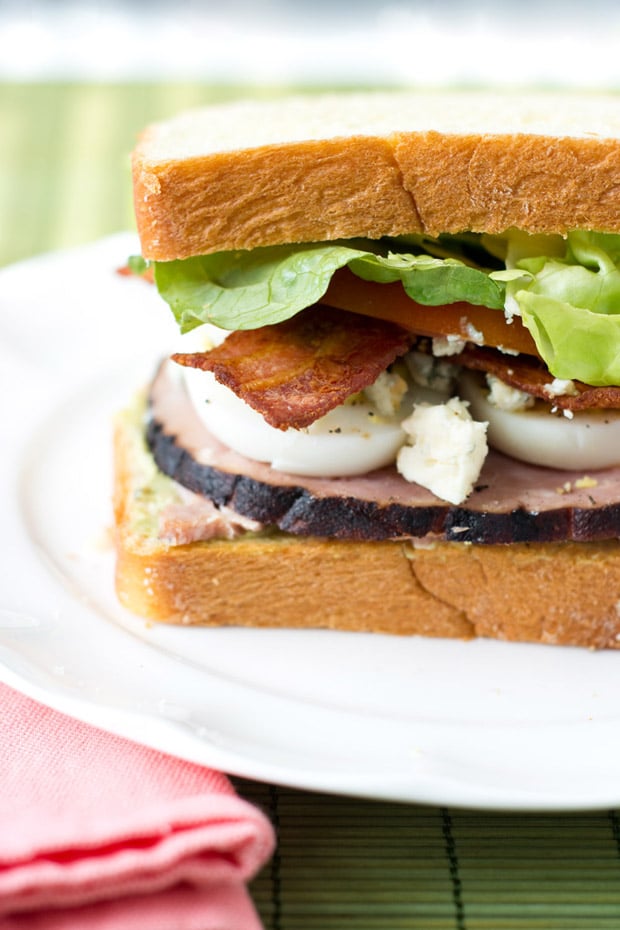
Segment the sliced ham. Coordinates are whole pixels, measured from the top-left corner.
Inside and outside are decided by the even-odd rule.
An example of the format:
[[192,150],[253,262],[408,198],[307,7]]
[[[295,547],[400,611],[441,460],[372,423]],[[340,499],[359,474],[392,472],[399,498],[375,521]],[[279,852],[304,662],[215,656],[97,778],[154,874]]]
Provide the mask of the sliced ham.
[[589,476],[528,465],[491,451],[473,493],[463,505],[453,506],[435,497],[431,492],[402,478],[392,466],[364,476],[334,479],[303,478],[278,472],[267,465],[245,458],[224,446],[210,434],[195,412],[183,386],[165,362],[152,383],[147,439],[159,468],[187,488],[212,500],[219,507],[228,507],[243,516],[294,534],[359,539],[431,538],[491,544],[530,541],[590,540],[616,538],[620,535],[620,467],[598,471]]
[[159,515],[158,532],[159,539],[173,545],[183,545],[213,539],[233,539],[247,532],[258,532],[263,528],[260,523],[243,516],[228,507],[217,507],[213,501],[203,495],[182,488],[182,501],[168,504]]

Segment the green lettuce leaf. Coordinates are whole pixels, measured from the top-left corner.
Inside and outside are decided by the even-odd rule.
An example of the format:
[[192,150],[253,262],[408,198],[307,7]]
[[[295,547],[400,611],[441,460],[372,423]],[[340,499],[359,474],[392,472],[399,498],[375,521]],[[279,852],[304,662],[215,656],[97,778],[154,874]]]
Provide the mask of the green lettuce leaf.
[[401,282],[405,291],[410,298],[420,304],[438,306],[463,301],[495,309],[503,309],[506,289],[496,277],[496,273],[489,274],[453,258],[440,259],[429,255],[391,254],[387,256],[368,255],[348,262],[351,272],[364,279],[381,283]]
[[208,322],[225,329],[249,329],[280,322],[322,299],[336,270],[346,266],[361,279],[382,283],[400,282],[408,295],[418,303],[436,306],[462,301],[520,315],[533,336],[539,352],[555,377],[581,380],[594,385],[620,384],[620,235],[575,231],[566,236],[531,236],[514,230],[498,236],[443,236],[434,241],[422,236],[401,237],[383,242],[360,240],[262,248],[250,251],[228,252],[153,265],[159,291],[169,304],[183,333]]
[[508,301],[514,300],[524,323],[530,331],[541,354],[554,377],[580,380],[593,385],[620,385],[620,236],[579,231],[568,235],[564,258],[531,257],[517,261],[517,268],[526,272],[527,278],[508,283]]
[[260,248],[245,252],[225,252],[154,265],[155,280],[160,293],[169,304],[182,332],[186,332],[204,323],[211,323],[225,329],[250,329],[287,320],[304,308],[320,300],[326,291],[333,273],[351,260],[351,249],[337,246],[303,245]]
[[154,265],[155,280],[160,293],[169,304],[182,333],[207,322],[225,329],[250,329],[283,321],[323,298],[334,272],[345,266],[363,279],[385,283],[401,281],[406,292],[412,299],[422,304],[439,305],[464,301],[501,309],[504,303],[505,284],[484,271],[452,258],[441,259],[425,254],[388,253],[384,255],[349,244],[312,244],[261,248],[246,252],[220,253]]
[[579,380],[591,385],[620,385],[620,314],[607,315],[576,307],[569,303],[523,290],[516,296],[522,310],[523,321],[531,332],[539,351],[553,375],[557,378]]

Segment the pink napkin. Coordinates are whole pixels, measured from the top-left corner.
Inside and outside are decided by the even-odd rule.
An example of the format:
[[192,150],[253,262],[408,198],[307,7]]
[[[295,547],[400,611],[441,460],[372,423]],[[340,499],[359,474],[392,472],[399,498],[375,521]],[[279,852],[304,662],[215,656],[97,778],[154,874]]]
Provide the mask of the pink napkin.
[[0,930],[260,930],[260,921],[244,885],[273,853],[274,837],[270,823],[260,811],[237,796],[225,775],[141,746],[68,718],[0,684]]

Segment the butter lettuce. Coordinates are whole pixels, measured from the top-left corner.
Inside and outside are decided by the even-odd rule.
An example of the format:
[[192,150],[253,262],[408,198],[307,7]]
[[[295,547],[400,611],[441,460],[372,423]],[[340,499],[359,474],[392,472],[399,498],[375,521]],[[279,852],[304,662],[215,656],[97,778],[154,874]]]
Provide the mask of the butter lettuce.
[[153,265],[158,290],[170,306],[183,333],[208,322],[225,329],[249,329],[280,322],[322,299],[336,270],[346,266],[362,279],[383,283],[400,282],[408,296],[420,304],[438,306],[461,301],[521,315],[552,375],[598,385],[620,384],[620,235],[580,231],[569,233],[565,240],[558,236],[532,236],[514,231],[500,236],[443,236],[437,241],[419,235],[381,242],[359,240],[261,248],[250,251],[227,252]]
[[225,252],[164,263],[155,263],[154,274],[159,292],[169,304],[182,332],[186,332],[204,323],[211,323],[225,329],[250,329],[283,321],[319,300],[325,292],[334,272],[351,260],[351,249],[338,246],[304,245],[295,247],[267,247],[245,252]]
[[160,293],[169,304],[182,333],[207,322],[225,329],[249,329],[281,322],[323,298],[334,272],[345,266],[363,279],[385,283],[400,281],[408,295],[420,304],[437,305],[465,301],[499,309],[504,306],[505,285],[481,269],[469,266],[459,259],[390,252],[379,254],[373,249],[356,247],[355,243],[336,243],[270,247],[244,252],[228,252],[163,263],[155,263],[154,270],[156,283]]
[[522,317],[550,371],[557,378],[579,380],[591,385],[620,385],[620,315],[604,315],[573,306],[572,304],[526,291],[522,291],[517,297],[522,310]]
[[518,307],[523,322],[532,334],[539,352],[555,377],[580,380],[592,385],[620,385],[620,236],[578,231],[567,236],[564,258],[538,256],[517,260],[516,268],[525,272],[525,277],[508,283],[508,300]]

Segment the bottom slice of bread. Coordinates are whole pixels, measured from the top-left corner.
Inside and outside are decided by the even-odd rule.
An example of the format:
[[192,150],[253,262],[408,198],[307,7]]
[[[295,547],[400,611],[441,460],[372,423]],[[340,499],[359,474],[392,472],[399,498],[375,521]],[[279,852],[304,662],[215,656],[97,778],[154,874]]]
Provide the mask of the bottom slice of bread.
[[119,418],[115,434],[116,585],[120,601],[132,611],[151,620],[188,625],[320,628],[412,635],[467,638],[481,636],[499,639],[605,648],[620,646],[620,545],[617,541],[489,546],[442,542],[420,548],[407,541],[369,542],[297,537],[280,533],[247,533],[232,539],[216,539],[177,545],[158,538],[158,513],[177,492],[175,483],[159,473],[144,443],[140,410],[136,408]]

